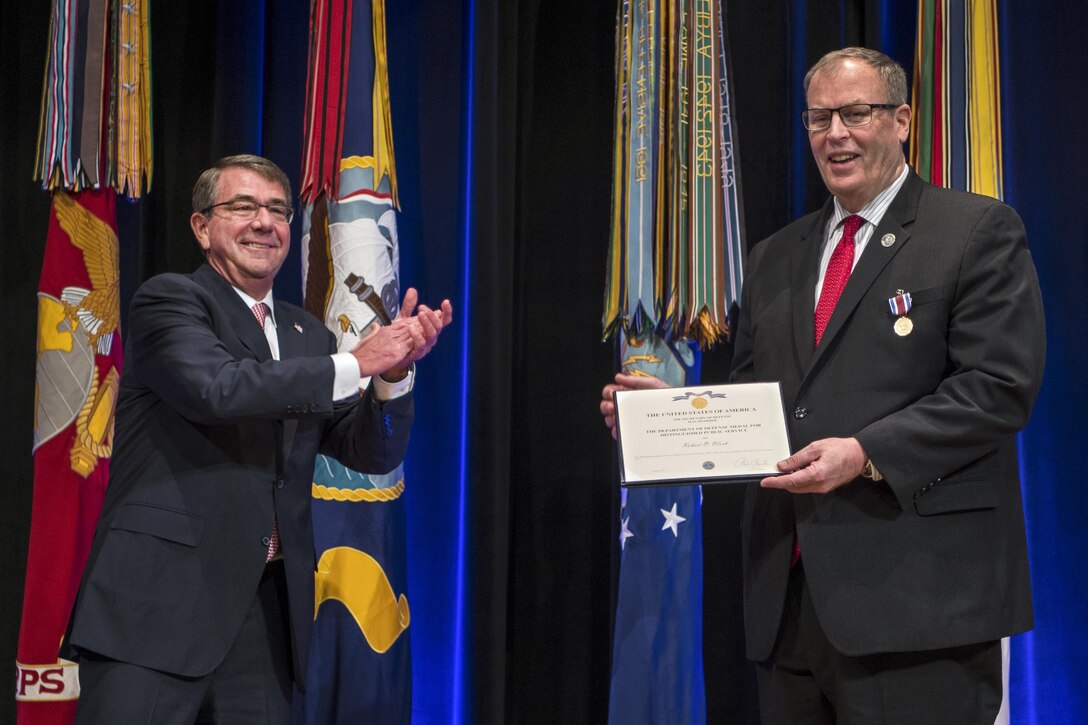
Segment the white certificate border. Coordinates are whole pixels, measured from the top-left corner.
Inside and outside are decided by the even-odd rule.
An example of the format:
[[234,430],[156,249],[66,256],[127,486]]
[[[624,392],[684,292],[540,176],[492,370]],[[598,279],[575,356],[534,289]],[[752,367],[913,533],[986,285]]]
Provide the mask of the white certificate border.
[[[792,450],[789,437],[785,406],[780,383],[776,382],[738,383],[643,389],[632,391],[614,391],[613,396],[616,418],[617,457],[621,487],[630,488],[658,486],[675,486],[713,484],[740,484],[757,482],[767,477],[782,475],[774,466],[776,462],[789,456]],[[773,449],[774,462],[769,462],[768,469],[763,471],[723,474],[710,471],[693,475],[687,473],[682,477],[669,477],[657,479],[640,479],[629,482],[626,477],[627,469],[623,443],[624,437],[621,426],[620,398],[632,394],[653,394],[657,397],[670,399],[679,396],[736,391],[740,388],[758,388],[774,388],[779,404],[775,407],[779,415],[774,416],[774,410],[768,410],[767,422],[780,427],[781,441],[785,446],[783,450]]]

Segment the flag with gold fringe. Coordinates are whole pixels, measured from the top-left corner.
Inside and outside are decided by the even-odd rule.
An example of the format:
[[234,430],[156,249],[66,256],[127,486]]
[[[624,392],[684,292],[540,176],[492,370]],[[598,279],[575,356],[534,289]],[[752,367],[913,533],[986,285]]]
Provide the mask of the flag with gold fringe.
[[36,178],[53,194],[38,295],[36,402],[33,448],[35,465],[32,519],[17,661],[16,690],[18,721],[23,725],[72,722],[79,693],[77,665],[59,657],[59,650],[105,492],[112,449],[114,408],[121,369],[120,310],[116,194],[139,197],[151,174],[149,28],[147,5],[139,0],[125,2],[53,0],[40,123]]
[[[311,33],[301,194],[304,207],[303,251],[305,307],[334,331],[340,352],[351,351],[372,323],[387,324],[397,315],[401,298],[396,217],[397,193],[390,110],[383,0],[314,0],[311,7]],[[331,458],[318,457],[313,484],[313,518],[317,558],[314,629],[305,696],[296,699],[297,719],[312,724],[359,722],[406,723],[411,721],[411,671],[407,580],[403,465],[385,476],[347,469]]]
[[[735,151],[736,137],[723,9],[720,0],[619,0],[617,17],[612,218],[603,322],[604,337],[619,333],[621,369],[634,375],[654,375],[675,386],[697,384],[700,373],[695,344],[705,349],[729,335],[731,310],[740,298],[744,249],[739,180]],[[702,557],[701,488],[691,486],[621,491],[621,563],[614,635],[609,718],[610,723],[706,722],[702,656]]]
[[616,60],[617,100],[615,108],[612,219],[603,324],[606,336],[620,330],[637,337],[647,329],[669,339],[692,339],[705,348],[728,335],[730,310],[740,297],[743,251],[739,177],[734,150],[736,134],[728,73],[728,56],[720,0],[621,0],[617,20]]
[[[1003,199],[1003,157],[1000,108],[1000,71],[996,0],[919,0],[912,93],[913,120],[909,136],[910,164],[922,178],[934,184]],[[1009,638],[1002,639],[1003,668],[1003,702],[995,724],[1007,725],[1010,716],[1008,694],[1010,651]]]

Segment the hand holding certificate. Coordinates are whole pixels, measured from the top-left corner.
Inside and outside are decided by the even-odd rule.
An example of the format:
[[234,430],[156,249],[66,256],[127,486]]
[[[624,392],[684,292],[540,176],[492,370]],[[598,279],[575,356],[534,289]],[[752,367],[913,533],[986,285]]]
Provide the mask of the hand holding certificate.
[[780,388],[777,383],[739,384],[639,390],[622,390],[614,392],[617,438],[619,445],[621,485],[628,486],[726,482],[751,482],[780,474],[775,463],[791,455]]

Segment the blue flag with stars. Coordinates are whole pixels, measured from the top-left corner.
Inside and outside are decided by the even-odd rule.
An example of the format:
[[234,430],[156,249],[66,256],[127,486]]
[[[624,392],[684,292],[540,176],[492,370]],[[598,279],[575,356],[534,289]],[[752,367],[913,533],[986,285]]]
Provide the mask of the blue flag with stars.
[[[700,486],[666,486],[621,489],[621,563],[613,648],[609,717],[609,725],[633,725],[671,722],[703,725],[706,721],[706,703],[702,655],[703,562],[701,513],[702,499]],[[621,339],[621,364],[626,373],[654,375],[673,386],[698,384],[696,355],[684,342],[672,347],[653,334],[643,338]]]

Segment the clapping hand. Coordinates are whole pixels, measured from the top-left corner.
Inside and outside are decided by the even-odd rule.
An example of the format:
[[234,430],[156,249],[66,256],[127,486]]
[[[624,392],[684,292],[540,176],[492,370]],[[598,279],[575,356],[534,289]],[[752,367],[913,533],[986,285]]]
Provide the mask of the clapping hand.
[[451,322],[453,313],[452,306],[448,299],[442,301],[439,309],[435,310],[425,305],[418,305],[418,292],[410,287],[406,292],[398,314],[391,324],[384,326],[373,323],[370,331],[351,352],[359,363],[361,376],[366,377],[378,374],[390,382],[395,382],[405,376],[410,365],[426,356],[434,346],[443,328]]

